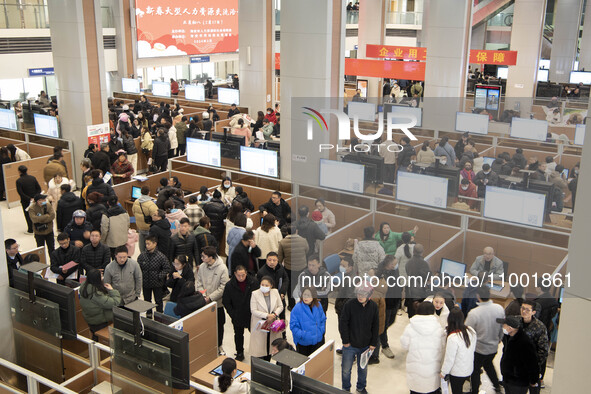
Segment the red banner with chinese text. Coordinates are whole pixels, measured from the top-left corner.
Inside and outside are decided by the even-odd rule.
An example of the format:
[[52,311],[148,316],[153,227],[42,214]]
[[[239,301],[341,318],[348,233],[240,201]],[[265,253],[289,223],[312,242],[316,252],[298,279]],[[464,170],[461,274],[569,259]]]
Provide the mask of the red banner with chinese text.
[[376,45],[366,44],[366,57],[375,58],[401,59],[412,60],[426,60],[426,48],[422,47],[393,46],[381,45]]
[[502,65],[510,66],[512,65],[516,65],[517,51],[507,51],[485,50],[470,50],[470,56],[469,63],[485,64]]
[[412,80],[418,80],[423,81],[425,78],[425,62],[383,61],[385,60],[359,59],[345,58],[345,75],[350,75],[383,78],[388,78]]

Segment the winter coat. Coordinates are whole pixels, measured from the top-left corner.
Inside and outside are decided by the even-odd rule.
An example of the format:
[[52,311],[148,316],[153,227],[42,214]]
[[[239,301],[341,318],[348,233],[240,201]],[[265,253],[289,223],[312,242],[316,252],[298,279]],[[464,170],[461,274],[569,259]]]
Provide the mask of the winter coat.
[[47,192],[48,198],[51,202],[55,210],[57,210],[57,204],[61,197],[61,186],[68,184],[71,186],[71,190],[75,190],[75,182],[66,178],[62,178],[62,182],[59,184],[55,184],[55,178],[52,178],[48,183],[48,188]]
[[190,232],[188,232],[186,236],[182,236],[180,232],[178,232],[172,236],[170,244],[171,244],[171,251],[170,256],[172,260],[178,256],[186,256],[188,264],[191,268],[195,266],[195,260],[200,258],[200,254],[198,254],[197,244],[195,240],[195,235]]
[[476,332],[469,326],[467,330],[471,346],[467,347],[461,332],[452,332],[447,338],[444,361],[441,370],[441,374],[445,375],[450,374],[456,377],[466,377],[472,374],[474,363],[474,353],[477,341]]
[[[65,227],[62,231],[70,236],[70,241],[73,245],[75,241],[81,241],[85,245],[91,242],[89,240],[84,238],[84,233],[92,231],[92,225],[85,220],[83,224],[78,226],[75,222],[73,218]],[[59,217],[59,210],[58,215]]]
[[180,226],[180,220],[187,217],[182,210],[178,209],[175,208],[165,215],[170,224],[170,230],[172,235],[174,235],[178,233]]
[[268,232],[264,231],[261,227],[257,228],[254,232],[255,236],[255,241],[257,245],[261,250],[261,258],[265,258],[269,252],[278,252],[279,248],[279,242],[283,239],[281,232],[277,226],[273,226]]
[[152,158],[164,157],[168,157],[168,152],[171,148],[171,144],[166,134],[167,133],[155,138],[153,142]]
[[43,176],[46,183],[48,184],[50,180],[54,178],[58,174],[63,177],[67,177],[67,173],[66,169],[62,163],[58,160],[52,160],[43,168]]
[[407,385],[411,391],[423,393],[429,393],[437,390],[440,386],[440,374],[444,348],[445,344],[445,333],[441,326],[434,315],[415,315],[410,320],[409,324],[405,329],[400,339],[401,347],[408,351],[406,362]]
[[268,276],[272,278],[274,282],[274,287],[278,290],[281,295],[286,295],[290,287],[289,284],[290,280],[289,276],[281,264],[277,264],[274,269],[271,268],[266,264],[261,267],[257,273],[257,279],[259,282],[264,278],[262,277]]
[[[225,233],[226,245],[225,252],[227,256],[230,256],[230,246],[228,242],[228,240],[229,234],[232,229],[236,227],[234,223],[229,219],[226,219],[224,223],[225,223]],[[248,218],[247,217],[247,222],[246,226],[245,231],[248,230],[252,229],[253,225],[252,219]]]
[[290,329],[292,332],[293,340],[296,345],[308,346],[317,344],[323,340],[326,329],[326,316],[321,305],[319,303],[311,308],[311,307],[303,302],[299,302],[293,308],[290,315]]
[[326,238],[326,234],[322,231],[318,225],[308,217],[304,217],[299,219],[295,224],[299,235],[304,238],[305,238],[308,243],[309,249],[309,254],[314,253],[316,241],[319,240],[323,240]]
[[[86,282],[82,286],[80,290],[80,304],[84,320],[90,325],[96,325],[113,321],[113,315],[112,308],[121,304],[121,297],[119,291],[115,289],[109,290],[107,294],[97,291],[94,286]],[[88,294],[88,297],[83,297],[82,294],[85,288]]]
[[200,261],[200,257],[202,252],[204,248],[208,246],[212,246],[217,249],[218,245],[217,241],[210,231],[200,226],[194,230],[196,246],[197,246],[196,258],[197,262]]
[[377,346],[379,339],[379,313],[377,304],[369,299],[364,306],[354,297],[345,304],[339,318],[339,322],[338,326],[340,335],[343,343],[348,344],[353,347],[362,349],[369,346]]
[[62,195],[57,205],[57,215],[56,222],[58,231],[62,232],[68,224],[73,219],[73,215],[74,211],[79,210],[83,210],[84,206],[82,200],[73,193],[71,192],[67,192]]
[[98,169],[103,171],[103,174],[110,171],[111,166],[110,157],[108,153],[106,151],[100,150],[94,154],[91,160],[92,166],[93,168]]
[[173,125],[168,131],[168,137],[170,144],[169,150],[170,149],[172,149],[173,150],[178,148],[178,144],[177,133],[176,129]]
[[130,219],[128,214],[122,206],[116,204],[116,206],[108,208],[101,218],[101,241],[111,248],[115,248],[119,246],[127,244],[128,231],[130,224]]
[[531,384],[538,383],[539,373],[538,363],[536,357],[535,346],[521,328],[513,337],[507,335],[504,341],[503,355],[501,359],[500,367],[504,382],[514,385],[523,387],[527,387]]
[[[384,250],[385,254],[391,255],[395,255],[398,247],[398,244],[402,242],[402,232],[396,232],[390,231],[386,240],[385,241],[381,239],[380,232],[376,233],[374,237],[377,241],[379,241]],[[413,231],[407,231],[413,236],[415,235]]]
[[50,252],[50,260],[51,264],[50,269],[53,273],[61,276],[65,279],[66,278],[77,271],[78,271],[78,265],[71,268],[64,274],[62,270],[62,266],[67,264],[73,261],[80,264],[80,249],[72,244],[71,243],[67,249],[60,247]]
[[241,203],[242,205],[244,210],[248,210],[254,213],[255,209],[255,208],[249,197],[244,193],[241,195],[236,195],[236,196],[233,201],[237,201]]
[[542,368],[548,356],[549,346],[548,335],[546,327],[540,320],[533,316],[531,322],[528,324],[524,322],[523,325],[523,331],[528,337],[534,345],[538,362],[539,367]]
[[454,150],[449,143],[446,143],[443,147],[439,145],[437,145],[434,151],[434,155],[437,157],[441,157],[442,156],[446,157],[446,162],[445,166],[450,167],[455,167],[456,155]]
[[210,300],[216,302],[218,308],[223,308],[222,299],[224,288],[229,279],[228,271],[222,259],[218,256],[215,262],[211,265],[204,263],[201,264],[197,273],[196,283],[195,285],[196,291],[206,290],[205,296],[210,298]]
[[488,355],[496,353],[498,349],[498,345],[503,336],[502,325],[496,322],[496,319],[504,318],[505,314],[503,308],[499,305],[490,300],[485,302],[477,302],[478,306],[470,311],[465,321],[466,325],[471,327],[477,332],[477,339],[476,352],[483,355]]
[[[504,272],[504,268],[503,261],[494,255],[490,264],[490,268],[486,275],[489,279],[491,272],[495,280],[500,280]],[[476,257],[476,258],[470,269],[470,273],[475,276],[476,276],[481,272],[485,271],[485,264],[484,255]]]
[[188,205],[183,211],[185,214],[189,219],[193,228],[197,227],[199,224],[199,220],[205,215],[203,209],[197,204],[191,204],[193,205]]
[[85,245],[82,249],[81,252],[80,264],[87,274],[89,270],[94,269],[102,269],[104,270],[110,261],[110,248],[106,245],[100,242],[95,248],[92,244]]
[[186,144],[186,135],[187,127],[185,123],[181,121],[175,124],[177,141],[178,141],[178,144]]
[[206,302],[203,296],[199,291],[195,291],[195,284],[190,281],[186,281],[184,286],[182,287],[177,299],[177,306],[173,310],[175,314],[184,317],[200,309],[206,305]]
[[377,269],[378,265],[383,261],[386,255],[383,248],[378,241],[372,240],[364,240],[357,243],[352,257],[358,272],[362,276],[370,271],[370,269]]
[[46,203],[46,205],[40,206],[36,203],[32,203],[29,207],[28,213],[33,224],[34,235],[45,235],[53,233],[53,221],[55,218],[55,213],[50,203]]
[[145,222],[144,216],[148,216],[150,217],[157,212],[158,208],[149,196],[142,195],[133,203],[132,210],[136,222],[136,226],[139,231],[149,231],[150,227],[150,224]]
[[[447,321],[450,311],[447,305],[444,302],[440,315],[435,314],[440,324],[444,330],[446,329],[447,325]],[[434,296],[429,296],[423,301],[427,301],[432,303],[433,301]],[[461,376],[459,375],[454,375],[457,376]]]
[[[485,174],[484,171],[479,171],[476,175],[474,179],[474,183],[478,188],[478,198],[484,198],[485,194],[486,186],[497,186],[499,180],[498,176],[495,172],[491,170],[488,174]],[[488,181],[485,186],[484,180],[487,179]]]
[[244,292],[242,292],[238,284],[238,280],[233,275],[227,284],[224,289],[222,300],[223,305],[232,320],[233,325],[241,327],[250,327],[251,314],[250,309],[250,305],[252,293],[259,288],[259,283],[253,275],[247,273],[246,282],[246,287]]
[[171,271],[171,267],[168,259],[169,258],[156,249],[152,252],[146,250],[139,255],[137,261],[142,271],[143,285],[144,288],[160,288],[164,286],[166,279]]
[[405,245],[406,244],[401,244],[396,250],[395,256],[397,260],[398,264],[399,275],[406,277],[407,276],[406,269],[406,265],[410,259],[411,259],[413,254],[414,248],[414,244],[409,244],[409,252],[411,256],[411,257],[407,257],[404,251]]
[[101,230],[101,222],[103,214],[105,214],[107,210],[105,206],[101,203],[97,203],[89,207],[86,211],[87,216],[86,217],[87,222],[91,223],[93,230]]
[[279,257],[279,264],[283,263],[285,268],[292,271],[303,271],[307,266],[307,255],[309,250],[309,246],[306,240],[297,234],[295,235],[288,235],[279,242],[279,249],[278,253]]
[[124,175],[123,177],[113,177],[114,184],[118,184],[130,181],[133,173],[134,169],[131,163],[127,159],[121,163],[118,159],[113,164],[111,169],[113,174]]
[[104,283],[107,283],[111,284],[113,288],[118,290],[121,296],[123,306],[139,298],[142,290],[142,272],[140,266],[135,260],[128,258],[127,262],[122,266],[115,260],[108,264],[104,272]]
[[[238,242],[232,253],[231,258],[231,272],[234,272],[237,266],[241,265],[245,267],[249,273],[256,274],[257,268],[257,259],[261,257],[261,252],[260,247],[256,246],[249,252],[249,247],[245,247],[242,242]],[[252,259],[252,264],[255,266],[251,267],[250,266],[251,257]]]
[[180,278],[174,278],[173,273],[169,273],[168,278],[166,282],[166,286],[172,289],[170,297],[170,302],[177,302],[179,296],[183,287],[188,281],[192,282],[194,287],[195,278],[192,267],[187,263],[183,268]]
[[211,226],[210,231],[214,236],[219,237],[224,233],[224,219],[227,217],[228,209],[220,199],[212,199],[210,202],[206,203],[203,207],[205,214],[210,220]]
[[309,287],[310,285],[317,284],[315,288],[318,294],[319,298],[327,298],[330,291],[331,276],[324,267],[320,267],[318,272],[316,275],[312,275],[310,271],[306,268],[300,275],[298,278],[298,282],[294,290],[293,295],[294,298],[298,298],[301,296],[301,292],[305,287]]
[[[251,296],[250,307],[251,314],[250,329],[250,341],[249,352],[252,357],[262,357],[271,354],[271,344],[274,340],[282,337],[282,333],[277,333],[273,332],[267,333],[257,328],[258,323],[262,320],[266,320],[268,314],[275,313],[278,317],[284,309],[279,293],[276,289],[271,289],[268,297],[270,297],[270,309],[268,309],[264,294],[263,294],[260,289],[253,292]],[[267,336],[269,336],[269,347],[267,347]]]
[[412,156],[416,155],[416,153],[412,145],[408,144],[404,145],[402,150],[397,156],[397,164],[399,169],[404,170],[410,165],[411,160]]
[[145,149],[149,151],[152,151],[154,144],[154,140],[151,135],[150,132],[146,132],[142,134],[141,139],[141,143],[140,147],[143,151]]
[[417,163],[420,164],[425,164],[429,165],[435,162],[435,155],[432,149],[431,148],[427,148],[427,150],[419,150],[417,156]]
[[123,144],[124,148],[128,155],[138,154],[137,147],[136,149],[134,138],[130,135],[126,136],[123,136]]
[[224,185],[221,185],[217,187],[217,189],[221,194],[221,201],[225,203],[223,204],[230,205],[233,200],[235,199],[236,195],[235,187],[231,186],[227,189],[222,186]]
[[276,205],[271,199],[267,202],[259,207],[260,212],[265,211],[274,215],[277,220],[279,220],[279,227],[281,228],[282,226],[287,224],[288,220],[291,221],[291,208],[289,204],[282,198],[280,200],[280,204]]
[[108,197],[116,195],[112,187],[108,184],[104,182],[102,178],[96,178],[98,179],[93,179],[91,183],[88,187],[86,193],[86,197],[93,192],[97,192],[103,195],[103,201],[107,201]]
[[226,237],[227,250],[228,250],[226,263],[228,267],[229,272],[232,273],[231,257],[234,251],[236,246],[239,244],[242,239],[243,234],[246,232],[246,229],[242,227],[233,227],[228,233]]
[[149,230],[149,235],[154,235],[157,239],[157,246],[158,250],[162,252],[165,256],[170,257],[170,245],[171,239],[170,222],[165,218],[161,219],[152,223]]
[[427,280],[430,275],[430,265],[420,256],[415,255],[406,263],[406,272],[409,277],[421,277],[423,280],[410,281],[406,289],[406,296],[410,298],[425,298],[427,294]]
[[33,199],[35,195],[41,193],[41,188],[37,180],[34,176],[30,175],[20,175],[16,182],[16,188],[19,195],[21,203],[27,204]]

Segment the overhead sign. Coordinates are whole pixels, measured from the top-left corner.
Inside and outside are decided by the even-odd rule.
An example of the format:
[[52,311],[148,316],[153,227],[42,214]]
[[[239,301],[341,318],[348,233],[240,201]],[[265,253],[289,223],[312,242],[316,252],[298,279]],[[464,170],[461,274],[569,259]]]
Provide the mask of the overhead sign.
[[89,144],[93,143],[99,145],[102,143],[108,143],[110,135],[109,123],[102,123],[104,124],[91,125],[87,126],[87,130],[88,142]]
[[517,51],[508,51],[486,50],[470,50],[470,57],[469,62],[472,63],[484,64],[505,65],[509,66],[512,65],[516,65]]
[[29,77],[46,76],[55,74],[54,67],[48,67],[44,68],[40,68],[28,69],[28,73]]
[[366,44],[366,57],[377,58],[397,59],[416,60],[420,60],[425,61],[427,49],[423,47],[392,46],[382,45],[376,45]]
[[190,59],[190,63],[205,63],[210,62],[210,56],[198,56],[196,57],[191,57]]

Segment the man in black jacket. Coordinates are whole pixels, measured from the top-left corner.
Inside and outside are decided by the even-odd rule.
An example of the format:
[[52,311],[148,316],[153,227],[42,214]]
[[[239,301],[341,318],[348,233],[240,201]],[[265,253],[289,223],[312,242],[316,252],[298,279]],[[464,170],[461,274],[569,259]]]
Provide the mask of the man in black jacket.
[[[199,226],[194,230],[195,240],[197,248],[196,258],[200,257],[202,252],[205,247],[210,246],[218,247],[218,244],[215,238],[209,230],[211,226],[210,220],[207,216],[203,216],[199,221]],[[196,260],[196,264],[200,263]]]
[[279,228],[291,222],[291,208],[289,204],[281,197],[281,193],[278,191],[274,191],[269,201],[264,204],[260,205],[259,209],[264,217],[268,213],[273,214],[277,220],[279,220]]
[[29,215],[27,209],[34,197],[36,195],[41,193],[41,188],[35,177],[27,174],[28,168],[23,165],[18,166],[19,177],[16,181],[16,188],[21,200],[21,204],[27,225],[27,233],[32,234],[33,232],[33,226]]
[[154,162],[154,166],[158,168],[158,172],[162,172],[167,170],[168,158],[168,152],[170,148],[170,142],[166,130],[163,128],[159,128],[157,134],[157,136],[154,140],[152,155]]
[[362,286],[355,290],[356,298],[348,301],[345,305],[339,319],[339,330],[343,344],[342,355],[342,389],[349,392],[351,388],[351,371],[355,358],[357,358],[358,368],[358,378],[356,387],[357,393],[366,393],[367,367],[361,369],[361,355],[367,350],[374,351],[378,343],[379,319],[379,312],[377,304],[370,300],[372,289],[370,286]]
[[485,196],[486,186],[497,186],[499,178],[497,174],[493,170],[492,172],[491,166],[487,163],[482,165],[482,170],[477,173],[474,179],[474,182],[478,188],[478,198],[484,198]]
[[535,300],[541,307],[541,312],[535,314],[538,318],[546,327],[548,334],[550,334],[551,330],[552,320],[558,311],[559,304],[556,298],[550,294],[550,286],[544,286],[541,282],[539,286],[542,292]]
[[249,274],[244,266],[240,265],[235,268],[234,274],[226,285],[224,289],[222,300],[223,305],[231,318],[234,330],[234,337],[236,352],[236,361],[244,361],[244,328],[250,330],[250,321],[251,317],[250,308],[251,293],[259,288],[259,283],[253,275]]
[[109,147],[108,143],[101,143],[101,150],[94,153],[91,159],[92,164],[93,168],[100,170],[105,174],[110,171],[111,165],[109,153]]
[[306,206],[301,206],[298,210],[298,220],[295,224],[297,232],[301,237],[305,238],[308,243],[309,247],[308,255],[311,255],[315,253],[315,246],[317,240],[324,240],[326,237],[325,233],[323,232],[317,224],[308,217],[309,212],[309,208]]
[[261,249],[256,245],[254,231],[248,230],[243,234],[242,239],[236,246],[231,256],[231,271],[233,272],[237,267],[241,265],[245,267],[249,274],[255,275],[258,271],[258,259],[261,255]]
[[222,202],[221,197],[221,192],[215,189],[212,200],[206,203],[203,207],[204,212],[207,217],[209,217],[211,225],[210,231],[216,239],[219,245],[221,245],[225,230],[225,226],[224,221],[226,219],[228,212],[228,207]]
[[422,244],[415,244],[413,251],[413,255],[406,264],[406,270],[408,277],[416,278],[420,278],[423,280],[409,281],[409,284],[406,289],[406,300],[409,318],[415,315],[414,301],[422,302],[427,297],[426,286],[427,280],[430,274],[430,266],[423,257],[424,247]]
[[178,232],[172,236],[171,243],[171,260],[180,255],[186,256],[188,264],[193,268],[195,265],[195,256],[201,256],[198,253],[197,244],[195,239],[195,235],[190,232],[191,226],[190,220],[185,217],[180,220],[180,227]]
[[539,371],[535,348],[531,341],[523,330],[521,317],[516,316],[508,316],[503,319],[497,319],[497,322],[503,324],[503,330],[506,334],[503,340],[504,344],[503,353],[501,360],[501,370],[506,394],[523,394],[527,393],[528,389],[536,391],[539,387],[538,382]]
[[99,269],[102,273],[110,261],[110,248],[101,242],[101,234],[100,230],[92,230],[90,236],[90,243],[82,248],[81,254],[80,264],[87,274],[92,269]]
[[78,265],[68,268],[62,267],[72,262],[79,264],[81,260],[80,257],[80,249],[70,244],[69,236],[65,233],[60,233],[57,237],[59,247],[50,253],[50,260],[51,264],[50,268],[53,273],[58,275],[57,282],[59,284],[64,284],[67,277],[78,271]]
[[66,225],[63,231],[68,234],[72,243],[78,248],[82,248],[90,242],[90,234],[92,230],[92,224],[86,220],[86,213],[80,209],[73,212],[72,216],[72,220]]
[[86,196],[89,196],[92,192],[97,192],[103,195],[103,201],[107,201],[110,197],[116,195],[112,187],[107,183],[105,183],[103,179],[99,170],[95,169],[96,170],[92,170],[90,174],[92,179],[91,184],[87,187]]
[[411,144],[410,138],[406,136],[401,138],[401,142],[403,147],[402,151],[398,154],[397,161],[397,165],[400,170],[405,171],[410,164],[412,157],[417,154]]
[[62,232],[70,222],[73,217],[73,213],[78,210],[83,210],[84,208],[83,204],[81,199],[71,192],[71,186],[68,184],[64,184],[60,186],[61,197],[58,202],[57,206],[56,215],[56,223],[58,232]]
[[13,270],[18,270],[23,264],[23,259],[18,250],[19,249],[19,245],[15,239],[10,238],[5,240],[6,261],[8,266],[9,283],[11,287],[13,283]]
[[158,209],[152,216],[152,221],[149,232],[149,236],[155,236],[157,241],[157,247],[159,251],[169,258],[170,258],[170,249],[171,239],[170,222],[166,218],[165,213],[162,209]]

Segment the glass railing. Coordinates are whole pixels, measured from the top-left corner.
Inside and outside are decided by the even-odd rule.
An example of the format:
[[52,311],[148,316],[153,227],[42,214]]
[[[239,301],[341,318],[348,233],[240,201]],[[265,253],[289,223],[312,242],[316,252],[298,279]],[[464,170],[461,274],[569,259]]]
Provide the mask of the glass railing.
[[359,15],[359,11],[357,10],[349,10],[347,11],[346,20],[346,24],[358,24]]
[[277,9],[275,11],[275,18],[276,20],[275,25],[279,26],[280,24],[280,17],[281,11]]
[[[46,29],[50,27],[49,22],[47,6],[43,5],[21,4],[0,4],[0,29]],[[102,6],[101,12],[103,28],[114,28],[112,13],[110,7]]]
[[513,22],[513,12],[508,13],[502,12],[494,16],[490,19],[488,21],[488,26],[505,26],[509,27],[512,26]]
[[386,24],[391,24],[412,25],[422,25],[423,13],[421,12],[389,12],[386,16]]

